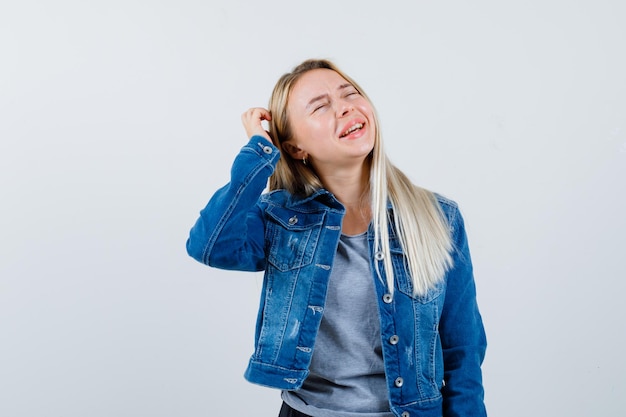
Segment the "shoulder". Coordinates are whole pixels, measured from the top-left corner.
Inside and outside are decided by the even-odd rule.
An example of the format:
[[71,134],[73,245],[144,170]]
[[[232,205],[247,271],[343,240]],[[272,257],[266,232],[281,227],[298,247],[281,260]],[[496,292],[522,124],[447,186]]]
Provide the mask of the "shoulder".
[[433,193],[434,196],[441,209],[448,219],[449,220],[453,220],[459,213],[459,207],[457,203],[453,200],[438,193]]
[[459,206],[456,201],[437,193],[433,193],[446,220],[449,226],[451,232],[453,236],[457,234],[460,230],[464,229],[464,222]]
[[459,209],[457,202],[447,197],[435,192],[432,193],[443,210],[456,211],[454,210],[458,211]]

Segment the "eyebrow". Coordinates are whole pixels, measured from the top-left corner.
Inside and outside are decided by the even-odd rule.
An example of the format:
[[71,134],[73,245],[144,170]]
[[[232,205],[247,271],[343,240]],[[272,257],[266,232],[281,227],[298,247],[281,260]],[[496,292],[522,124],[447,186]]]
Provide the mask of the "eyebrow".
[[[324,94],[317,96],[313,98],[307,103],[306,107],[307,109],[311,107],[311,105],[318,101],[328,97],[328,94],[324,93]],[[337,90],[341,90],[347,88],[352,87],[354,86],[350,83],[345,83],[340,85],[337,89]]]

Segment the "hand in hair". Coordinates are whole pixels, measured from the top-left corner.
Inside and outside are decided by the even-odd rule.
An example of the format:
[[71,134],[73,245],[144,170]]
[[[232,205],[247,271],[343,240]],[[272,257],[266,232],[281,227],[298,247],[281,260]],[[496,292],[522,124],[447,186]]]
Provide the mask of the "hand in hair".
[[255,135],[259,135],[264,137],[271,142],[272,140],[269,134],[264,128],[262,124],[263,121],[270,121],[272,118],[270,113],[267,109],[261,108],[251,108],[244,112],[241,117],[243,125],[249,138]]

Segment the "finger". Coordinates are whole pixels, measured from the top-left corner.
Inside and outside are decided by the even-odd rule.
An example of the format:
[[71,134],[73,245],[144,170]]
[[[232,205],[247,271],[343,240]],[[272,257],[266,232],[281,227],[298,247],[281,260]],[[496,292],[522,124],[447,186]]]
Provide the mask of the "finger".
[[245,118],[251,120],[271,120],[271,116],[270,112],[266,109],[258,107],[256,108],[251,108],[247,110],[247,111],[243,113],[242,118]]
[[250,108],[243,113],[241,117],[242,123],[246,132],[249,138],[255,135],[260,135],[266,138],[271,141],[269,134],[264,128],[262,123],[264,120],[269,121],[271,120],[271,113],[266,109],[258,107],[254,108]]
[[264,120],[271,121],[272,119],[271,113],[267,110],[263,109],[263,111],[261,115]]

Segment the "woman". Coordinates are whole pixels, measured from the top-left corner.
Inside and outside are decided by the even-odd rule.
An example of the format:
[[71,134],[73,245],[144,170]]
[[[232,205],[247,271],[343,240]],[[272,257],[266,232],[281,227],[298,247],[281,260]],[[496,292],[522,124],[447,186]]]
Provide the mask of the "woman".
[[[385,156],[375,110],[361,87],[327,60],[308,60],[280,78],[273,91],[268,110],[254,107],[241,116],[249,141],[233,162],[230,183],[215,193],[191,230],[186,249],[196,260],[218,268],[265,272],[255,338],[255,350],[245,374],[249,381],[282,390],[283,405],[279,416],[357,416],[361,417],[416,416],[485,416],[481,369],[487,342],[477,304],[471,262],[462,218],[455,203],[414,185]],[[262,121],[269,122],[269,132],[263,128]],[[270,192],[263,193],[269,178]]]

